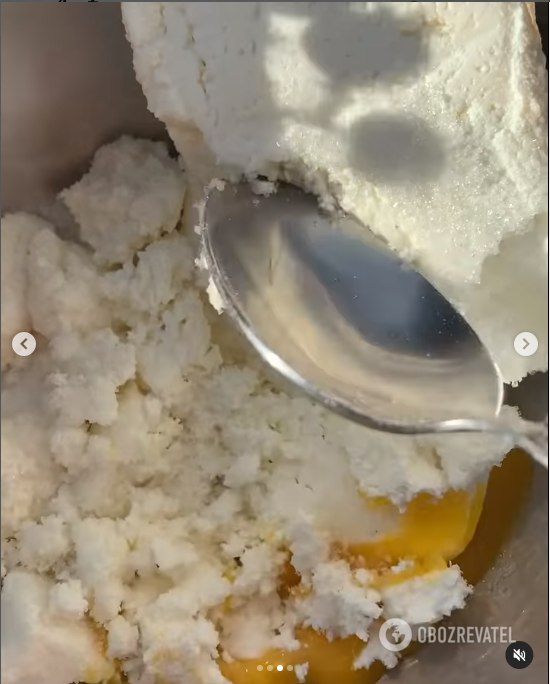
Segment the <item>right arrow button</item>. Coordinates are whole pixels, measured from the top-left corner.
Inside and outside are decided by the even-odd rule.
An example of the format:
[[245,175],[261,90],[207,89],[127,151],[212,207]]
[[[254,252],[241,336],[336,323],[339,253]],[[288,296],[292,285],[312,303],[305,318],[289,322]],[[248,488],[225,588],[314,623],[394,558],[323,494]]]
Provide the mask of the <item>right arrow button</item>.
[[533,355],[538,350],[538,340],[534,334],[527,332],[523,332],[516,336],[514,343],[514,347],[517,353],[525,357]]

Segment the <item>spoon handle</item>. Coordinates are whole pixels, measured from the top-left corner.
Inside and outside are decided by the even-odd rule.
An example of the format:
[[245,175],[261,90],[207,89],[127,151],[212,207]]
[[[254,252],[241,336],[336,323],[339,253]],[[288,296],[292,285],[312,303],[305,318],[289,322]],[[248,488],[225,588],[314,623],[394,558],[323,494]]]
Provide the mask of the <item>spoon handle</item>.
[[401,434],[428,434],[432,433],[443,434],[479,432],[508,434],[514,440],[516,445],[523,450],[538,463],[548,470],[549,466],[549,435],[547,418],[545,422],[533,422],[523,421],[520,429],[514,429],[497,420],[457,419],[433,423],[428,423],[412,425],[399,425],[392,423],[379,423],[374,425],[375,429]]
[[547,469],[549,468],[549,442],[548,419],[544,422],[535,422],[523,421],[520,429],[514,429],[498,421],[464,420],[449,420],[440,424],[435,432],[468,432],[473,431],[509,434],[515,441],[516,446],[522,449],[538,463]]
[[518,432],[514,433],[517,446],[526,452],[538,463],[547,469],[549,466],[549,453],[548,430],[544,425],[540,425],[540,429],[537,429],[539,426],[523,433]]

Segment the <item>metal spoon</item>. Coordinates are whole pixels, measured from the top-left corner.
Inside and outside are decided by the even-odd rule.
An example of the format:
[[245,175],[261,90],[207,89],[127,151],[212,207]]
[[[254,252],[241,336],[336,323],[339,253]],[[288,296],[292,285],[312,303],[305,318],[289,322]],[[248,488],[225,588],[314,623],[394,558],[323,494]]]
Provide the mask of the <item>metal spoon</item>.
[[268,364],[330,409],[358,423],[377,430],[403,434],[492,432],[512,434],[517,444],[548,468],[548,431],[541,425],[527,424],[519,431],[498,419],[503,400],[503,381],[491,356],[467,322],[427,280],[366,229],[347,216],[337,221],[321,213],[316,198],[290,185],[280,184],[274,194],[257,196],[247,184],[209,190],[204,209],[202,237],[203,257],[213,284],[226,310]]

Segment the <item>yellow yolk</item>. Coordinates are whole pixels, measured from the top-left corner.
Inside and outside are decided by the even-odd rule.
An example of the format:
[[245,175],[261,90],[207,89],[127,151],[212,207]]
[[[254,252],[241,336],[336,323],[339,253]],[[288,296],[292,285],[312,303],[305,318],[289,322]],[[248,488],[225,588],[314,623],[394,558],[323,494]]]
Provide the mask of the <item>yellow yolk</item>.
[[[438,569],[444,570],[450,561],[461,553],[472,539],[482,510],[486,485],[480,485],[473,491],[449,491],[440,499],[424,493],[415,497],[400,514],[397,529],[374,540],[351,545],[334,547],[335,556],[346,557],[353,566],[367,568],[375,572],[374,587],[403,581]],[[364,642],[355,637],[330,641],[324,636],[308,628],[296,634],[302,648],[292,652],[272,651],[255,660],[241,660],[230,663],[220,662],[220,667],[225,677],[234,684],[294,684],[298,681],[293,668],[300,663],[308,663],[306,682],[317,684],[373,684],[383,675],[384,667],[376,661],[369,669],[353,670],[353,663],[364,647]],[[283,575],[281,593],[286,594],[299,583],[299,578],[289,564]],[[388,513],[395,513],[395,506],[386,499],[367,500],[367,505],[377,510],[387,509]],[[389,569],[402,560],[411,560],[400,573],[393,572]]]
[[[450,490],[441,499],[425,493],[418,494],[400,515],[397,530],[373,540],[345,547],[345,555],[363,567],[381,571],[397,564],[404,559],[414,561],[415,565],[409,575],[419,575],[437,568],[456,557],[463,551],[473,537],[482,510],[485,493],[485,484],[476,487],[472,492]],[[395,506],[389,501],[381,499],[374,501],[369,501],[366,505],[378,509],[387,509],[389,513],[395,512]],[[407,579],[406,571],[397,574],[398,582]]]

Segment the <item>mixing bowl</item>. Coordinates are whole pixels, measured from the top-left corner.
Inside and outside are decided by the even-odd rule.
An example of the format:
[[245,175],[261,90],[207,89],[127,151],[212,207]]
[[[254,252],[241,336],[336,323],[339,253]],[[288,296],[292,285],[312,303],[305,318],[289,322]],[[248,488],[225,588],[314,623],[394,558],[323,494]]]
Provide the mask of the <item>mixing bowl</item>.
[[[66,3],[30,3],[1,3],[1,212],[26,209],[54,219],[64,232],[73,230],[69,219],[54,202],[57,192],[80,177],[97,147],[123,133],[155,138],[167,137],[163,126],[151,115],[133,73],[130,48],[125,39],[119,3]],[[424,647],[381,681],[408,684],[511,684],[520,680],[536,684],[547,681],[548,661],[548,532],[547,473],[536,467],[527,504],[516,523],[495,566],[477,586],[465,609],[454,614],[450,624],[466,626],[511,626],[513,638],[529,643],[534,651],[534,660],[524,675],[518,675],[505,661],[506,644],[435,644]],[[519,406],[526,418],[541,419],[547,412],[547,375],[532,376],[509,394],[509,401]]]

